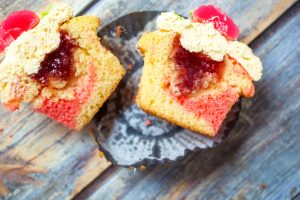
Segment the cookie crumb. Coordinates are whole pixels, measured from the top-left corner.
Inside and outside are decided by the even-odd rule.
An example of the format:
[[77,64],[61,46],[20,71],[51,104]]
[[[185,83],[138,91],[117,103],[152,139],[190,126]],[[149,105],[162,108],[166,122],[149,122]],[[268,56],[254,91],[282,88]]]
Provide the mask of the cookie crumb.
[[121,37],[122,33],[122,29],[120,25],[119,24],[116,28],[116,35],[117,37]]
[[268,186],[264,183],[262,183],[261,182],[260,187],[261,190],[265,190],[267,187]]
[[151,126],[152,124],[151,120],[149,119],[148,118],[145,122],[145,126]]

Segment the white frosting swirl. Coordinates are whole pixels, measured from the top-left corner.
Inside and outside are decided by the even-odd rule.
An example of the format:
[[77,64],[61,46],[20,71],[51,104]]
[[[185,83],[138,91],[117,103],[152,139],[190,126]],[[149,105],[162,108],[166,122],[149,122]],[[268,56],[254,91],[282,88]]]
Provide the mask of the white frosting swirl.
[[194,22],[193,23],[190,19],[186,19],[173,12],[167,12],[160,15],[157,20],[157,24],[159,29],[167,31],[172,31],[180,33],[181,37],[180,41],[182,46],[187,50],[191,52],[202,52],[207,55],[212,59],[216,61],[222,61],[225,55],[227,54],[241,64],[249,74],[255,81],[261,79],[263,67],[261,62],[259,58],[253,54],[252,50],[246,44],[236,41],[229,41],[218,31],[214,27],[212,23],[205,24]]

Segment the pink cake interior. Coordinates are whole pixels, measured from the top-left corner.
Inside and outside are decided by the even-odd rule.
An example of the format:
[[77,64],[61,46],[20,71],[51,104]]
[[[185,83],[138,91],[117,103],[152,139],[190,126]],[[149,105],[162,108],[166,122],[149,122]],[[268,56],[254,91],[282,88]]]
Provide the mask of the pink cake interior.
[[89,69],[89,76],[83,81],[85,82],[80,82],[75,90],[74,98],[71,100],[59,100],[55,102],[49,99],[44,100],[40,108],[36,109],[36,111],[45,114],[49,117],[59,122],[72,129],[76,128],[77,123],[76,119],[79,112],[82,107],[88,100],[95,84],[96,78],[96,73],[95,68],[93,64],[90,64]]
[[195,113],[197,116],[202,117],[213,127],[214,131],[218,131],[218,130],[226,116],[239,97],[239,94],[235,92],[232,92],[229,90],[224,93],[217,96],[208,96],[204,98],[200,98],[196,100],[186,98],[181,100],[180,102],[181,104],[187,111]]

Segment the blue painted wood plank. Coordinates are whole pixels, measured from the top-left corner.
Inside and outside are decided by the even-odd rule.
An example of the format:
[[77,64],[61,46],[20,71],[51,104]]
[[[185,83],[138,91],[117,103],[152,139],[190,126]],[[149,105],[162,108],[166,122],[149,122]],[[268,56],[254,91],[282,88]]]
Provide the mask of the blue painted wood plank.
[[[25,107],[22,111],[13,114],[9,114],[0,106],[0,192],[7,193],[6,199],[70,199],[102,172],[102,171],[110,165],[98,156],[97,147],[89,133],[89,127],[81,133],[70,133],[67,129],[44,117],[31,111],[29,107]],[[202,1],[194,0],[186,4],[181,1],[133,0],[129,1],[125,0],[78,1],[68,0],[75,6],[76,14],[88,5],[93,5],[86,10],[89,14],[95,14],[101,17],[104,25],[121,15],[134,11],[147,10],[176,10],[180,13],[187,13],[201,3],[207,2],[216,4],[232,15],[241,27],[243,37],[246,42],[255,37],[291,5],[297,0],[291,0],[241,1],[234,0],[229,3],[225,0],[219,1]],[[190,181],[192,183],[172,190],[166,196],[176,193],[184,196],[189,191],[186,187],[193,189],[193,177],[201,177],[201,175],[187,174],[183,177],[186,172],[181,169],[193,169],[194,163],[204,162],[190,155],[185,162],[175,164],[180,170],[169,172],[175,166],[164,166],[167,174],[163,174],[160,168],[154,169],[158,174],[154,176],[143,174],[131,177],[131,171],[128,175],[126,170],[117,171],[108,184],[100,187],[109,192],[103,197],[97,192],[92,196],[96,199],[110,198],[110,190],[122,195],[128,191],[128,198],[134,198],[136,193],[145,193],[145,197],[161,197],[164,192],[169,192],[167,188],[178,182]],[[0,1],[0,21],[7,13],[19,9],[32,9],[37,11],[47,3],[43,1],[27,1],[16,0],[12,1]],[[137,186],[138,190],[131,190],[132,182],[137,183],[144,183]],[[111,184],[119,184],[120,192],[110,188]],[[203,154],[203,160],[208,159],[216,154]],[[175,176],[179,174],[178,178],[170,179],[164,179],[165,176]],[[122,182],[122,177],[129,179],[130,184]],[[216,159],[216,165],[226,161]],[[156,180],[161,180],[163,184],[156,185]],[[204,172],[210,172],[214,170],[204,168]]]
[[[134,199],[211,199],[220,200],[229,199],[272,200],[291,199],[300,192],[300,110],[300,64],[299,60],[300,52],[300,1],[295,6],[291,9],[277,22],[255,41],[251,45],[257,55],[261,56],[264,66],[264,75],[262,80],[256,83],[256,93],[255,98],[244,101],[240,120],[232,135],[224,144],[214,149],[191,154],[185,159],[176,163],[160,165],[151,167],[145,171],[133,171],[128,169],[112,168],[104,178],[95,181],[89,188],[74,199],[84,198],[89,200],[100,199],[123,199],[127,200]],[[93,185],[100,186],[99,189]]]

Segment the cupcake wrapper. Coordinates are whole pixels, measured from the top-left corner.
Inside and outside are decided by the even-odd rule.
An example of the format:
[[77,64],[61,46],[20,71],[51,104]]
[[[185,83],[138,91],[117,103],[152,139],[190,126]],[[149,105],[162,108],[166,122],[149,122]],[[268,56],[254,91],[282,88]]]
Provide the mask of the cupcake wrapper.
[[[216,137],[210,138],[187,130],[145,113],[134,103],[134,98],[136,94],[139,80],[142,72],[143,60],[136,48],[137,42],[143,32],[156,30],[155,18],[161,13],[154,11],[148,11],[129,14],[118,19],[106,26],[99,32],[103,45],[110,49],[119,59],[122,65],[128,70],[126,75],[115,92],[104,105],[94,118],[95,126],[95,136],[100,150],[105,154],[106,158],[116,165],[127,166],[133,166],[148,165],[159,162],[174,161],[185,156],[187,152],[202,149],[210,148],[222,142],[236,123],[238,119],[239,113],[241,106],[240,102],[235,105],[224,122],[220,131]],[[116,30],[121,28],[121,32]]]

